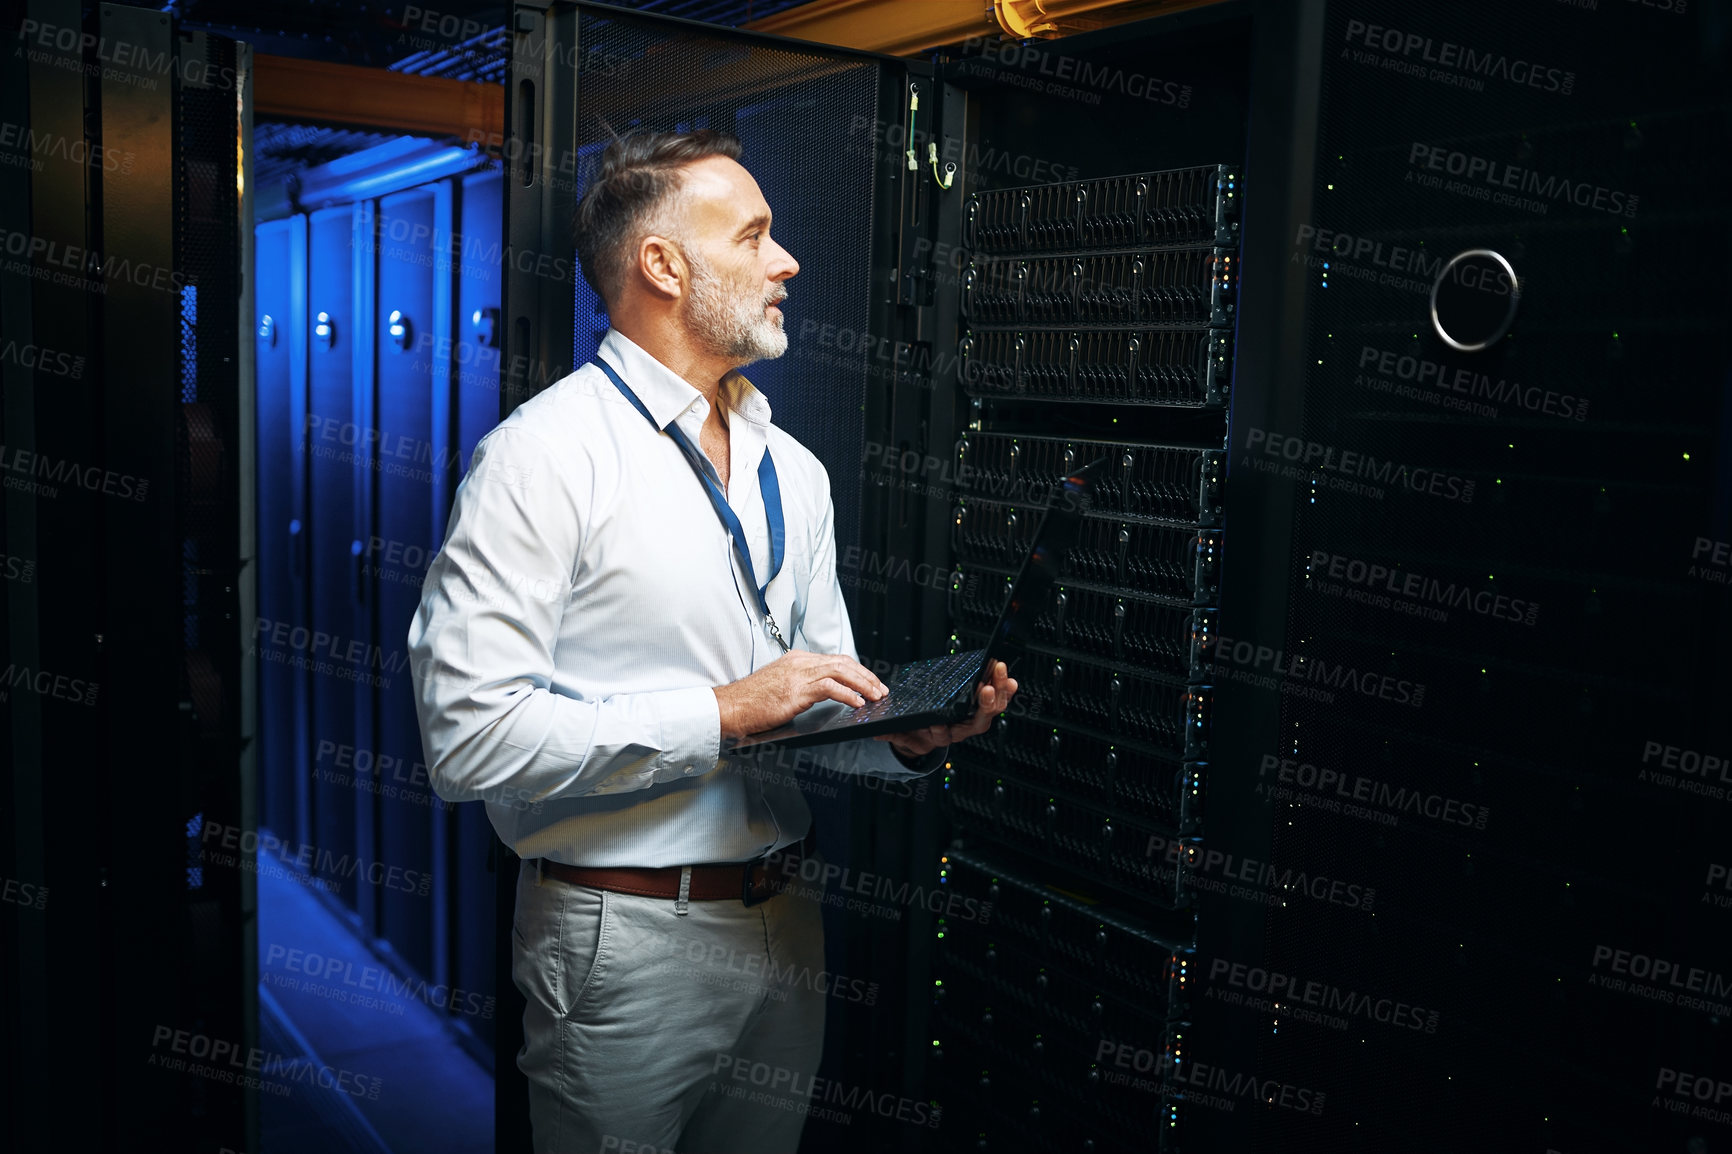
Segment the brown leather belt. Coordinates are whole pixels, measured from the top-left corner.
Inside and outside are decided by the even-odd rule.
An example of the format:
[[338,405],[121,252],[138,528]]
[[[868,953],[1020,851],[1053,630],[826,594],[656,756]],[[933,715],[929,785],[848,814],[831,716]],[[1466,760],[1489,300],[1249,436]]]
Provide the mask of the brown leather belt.
[[[798,862],[816,851],[815,826],[802,841],[749,862],[693,865],[687,899],[693,901],[739,900],[746,906],[756,905],[781,892],[798,874]],[[643,868],[625,867],[579,867],[539,858],[535,863],[541,874],[572,884],[639,896],[670,899],[679,898],[682,867]]]

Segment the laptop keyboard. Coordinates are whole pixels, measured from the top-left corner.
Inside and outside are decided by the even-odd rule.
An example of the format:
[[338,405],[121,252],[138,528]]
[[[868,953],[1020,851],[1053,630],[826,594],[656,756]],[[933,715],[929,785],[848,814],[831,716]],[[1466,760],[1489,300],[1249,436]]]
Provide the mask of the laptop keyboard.
[[916,662],[906,667],[901,677],[888,687],[890,691],[886,697],[856,709],[850,721],[856,724],[923,712],[942,707],[974,680],[986,653],[983,649]]

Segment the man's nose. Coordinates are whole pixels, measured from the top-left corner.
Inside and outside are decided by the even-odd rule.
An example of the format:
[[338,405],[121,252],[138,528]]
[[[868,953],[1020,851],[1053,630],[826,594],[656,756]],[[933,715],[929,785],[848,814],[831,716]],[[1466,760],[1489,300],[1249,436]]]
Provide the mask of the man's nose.
[[772,251],[766,277],[772,281],[781,281],[791,278],[799,272],[798,261],[784,248],[772,240]]

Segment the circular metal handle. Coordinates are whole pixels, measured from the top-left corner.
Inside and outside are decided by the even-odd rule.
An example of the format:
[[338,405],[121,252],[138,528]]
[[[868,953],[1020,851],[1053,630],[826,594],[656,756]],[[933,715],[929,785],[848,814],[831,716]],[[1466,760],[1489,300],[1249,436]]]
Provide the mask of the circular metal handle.
[[1511,264],[1503,255],[1491,249],[1470,249],[1453,256],[1440,271],[1430,291],[1430,318],[1434,330],[1449,347],[1462,352],[1483,351],[1505,335],[1512,323],[1520,297],[1519,281]]

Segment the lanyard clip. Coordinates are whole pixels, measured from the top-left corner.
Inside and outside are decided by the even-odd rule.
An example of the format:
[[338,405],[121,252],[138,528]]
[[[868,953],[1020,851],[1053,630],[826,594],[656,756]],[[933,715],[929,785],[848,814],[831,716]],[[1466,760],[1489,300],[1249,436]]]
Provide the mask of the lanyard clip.
[[779,645],[784,653],[791,652],[791,647],[784,638],[772,614],[765,612],[765,623],[770,634]]

